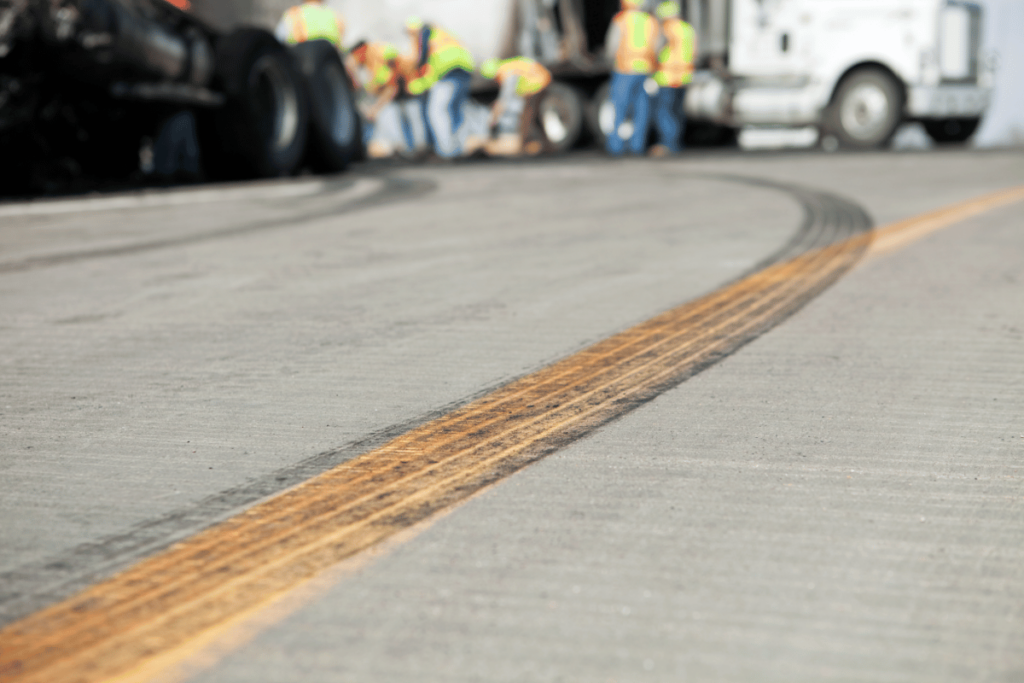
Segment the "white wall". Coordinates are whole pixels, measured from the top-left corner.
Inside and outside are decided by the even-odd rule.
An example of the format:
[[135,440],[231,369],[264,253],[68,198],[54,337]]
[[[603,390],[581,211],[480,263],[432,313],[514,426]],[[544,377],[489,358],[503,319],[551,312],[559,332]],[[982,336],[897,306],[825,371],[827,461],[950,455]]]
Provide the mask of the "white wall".
[[992,105],[974,139],[974,145],[981,147],[1011,145],[1024,145],[1024,0],[982,0],[986,14],[984,39],[988,47],[998,53],[998,70],[996,74]]
[[433,23],[455,35],[470,51],[478,63],[487,58],[497,56],[508,20],[511,15],[511,0],[328,0],[329,4],[345,16],[347,25],[345,41],[348,45],[360,39],[392,42],[403,52],[408,49],[409,42],[403,29],[405,18],[416,15],[426,22]]

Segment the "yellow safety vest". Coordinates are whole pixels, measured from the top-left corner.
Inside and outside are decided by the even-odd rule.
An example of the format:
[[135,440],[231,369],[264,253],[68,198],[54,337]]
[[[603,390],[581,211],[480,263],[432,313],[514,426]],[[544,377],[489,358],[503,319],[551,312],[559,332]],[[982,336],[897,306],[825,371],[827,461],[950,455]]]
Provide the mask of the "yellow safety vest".
[[655,75],[655,80],[661,87],[682,87],[692,81],[695,44],[695,32],[691,25],[680,19],[669,19],[662,24],[662,31],[667,41],[667,45],[662,49],[659,55],[659,69]]
[[612,20],[618,23],[621,33],[615,56],[615,70],[620,73],[629,74],[650,74],[655,70],[657,62],[655,48],[658,32],[657,22],[650,14],[637,10],[622,10]]
[[366,90],[373,95],[394,82],[397,77],[395,66],[395,61],[399,55],[397,48],[389,43],[372,43],[366,46],[366,51],[362,63],[370,74],[372,79],[365,85]]
[[468,72],[472,73],[475,67],[471,54],[452,36],[441,29],[431,28],[429,34],[427,50],[427,62],[422,68],[419,77],[408,84],[408,91],[415,95],[421,94],[442,78],[455,69],[463,69]]
[[345,27],[339,16],[331,9],[315,2],[308,2],[301,5],[295,6],[286,11],[285,18],[288,22],[289,28],[287,43],[293,44],[320,39],[328,40],[336,46],[340,47]]
[[495,79],[501,84],[505,78],[518,76],[519,78],[516,89],[517,94],[524,97],[536,94],[545,89],[551,82],[552,76],[549,70],[539,63],[532,59],[524,57],[517,57],[501,61]]

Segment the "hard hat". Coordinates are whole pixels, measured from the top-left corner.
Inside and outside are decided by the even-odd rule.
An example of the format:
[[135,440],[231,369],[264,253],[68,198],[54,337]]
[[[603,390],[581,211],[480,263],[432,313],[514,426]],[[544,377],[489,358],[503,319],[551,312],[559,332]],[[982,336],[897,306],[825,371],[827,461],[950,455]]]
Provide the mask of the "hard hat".
[[499,65],[499,60],[492,58],[484,61],[480,67],[480,73],[484,78],[493,79],[497,76]]
[[405,27],[407,31],[412,32],[416,32],[420,30],[424,27],[424,23],[420,17],[414,16],[410,16],[405,23]]
[[645,2],[645,0],[621,0],[621,6],[625,9],[641,9]]
[[672,0],[667,0],[658,4],[656,11],[657,17],[662,20],[679,17],[680,13],[680,7],[679,3]]

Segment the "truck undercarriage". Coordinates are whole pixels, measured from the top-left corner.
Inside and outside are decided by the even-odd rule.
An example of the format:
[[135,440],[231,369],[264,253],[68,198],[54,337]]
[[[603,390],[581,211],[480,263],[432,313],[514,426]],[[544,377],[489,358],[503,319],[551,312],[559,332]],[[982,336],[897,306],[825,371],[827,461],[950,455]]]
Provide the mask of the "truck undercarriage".
[[324,172],[342,170],[360,151],[360,134],[351,85],[335,48],[325,41],[314,41],[289,50],[260,28],[239,28],[225,32],[214,29],[186,10],[163,0],[0,0],[0,140],[7,162],[0,170],[0,192],[11,193],[70,190],[95,180],[120,181],[139,173],[139,149],[144,140],[160,138],[163,123],[184,113],[202,152],[204,173],[214,177],[286,176],[306,164]]

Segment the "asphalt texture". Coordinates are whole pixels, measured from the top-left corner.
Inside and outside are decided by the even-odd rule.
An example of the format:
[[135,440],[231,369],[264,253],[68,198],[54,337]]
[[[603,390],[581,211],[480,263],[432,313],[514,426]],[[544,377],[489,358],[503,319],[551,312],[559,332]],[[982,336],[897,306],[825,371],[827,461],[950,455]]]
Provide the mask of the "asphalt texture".
[[[611,162],[590,154],[537,163],[371,170],[321,183],[305,180],[227,188],[193,201],[160,199],[98,208],[0,207],[1,374],[0,618],[8,623],[254,502],[508,381],[736,278],[786,247],[804,218],[794,194],[739,177],[833,192],[863,207],[880,225],[1024,181],[1024,155],[1010,152],[913,154],[696,156],[668,162]],[[804,309],[728,358],[609,426],[511,477],[358,567],[194,678],[217,681],[467,680],[1012,681],[1024,677],[1024,339],[1022,206],[1018,204],[965,221],[891,254],[868,257]]]

